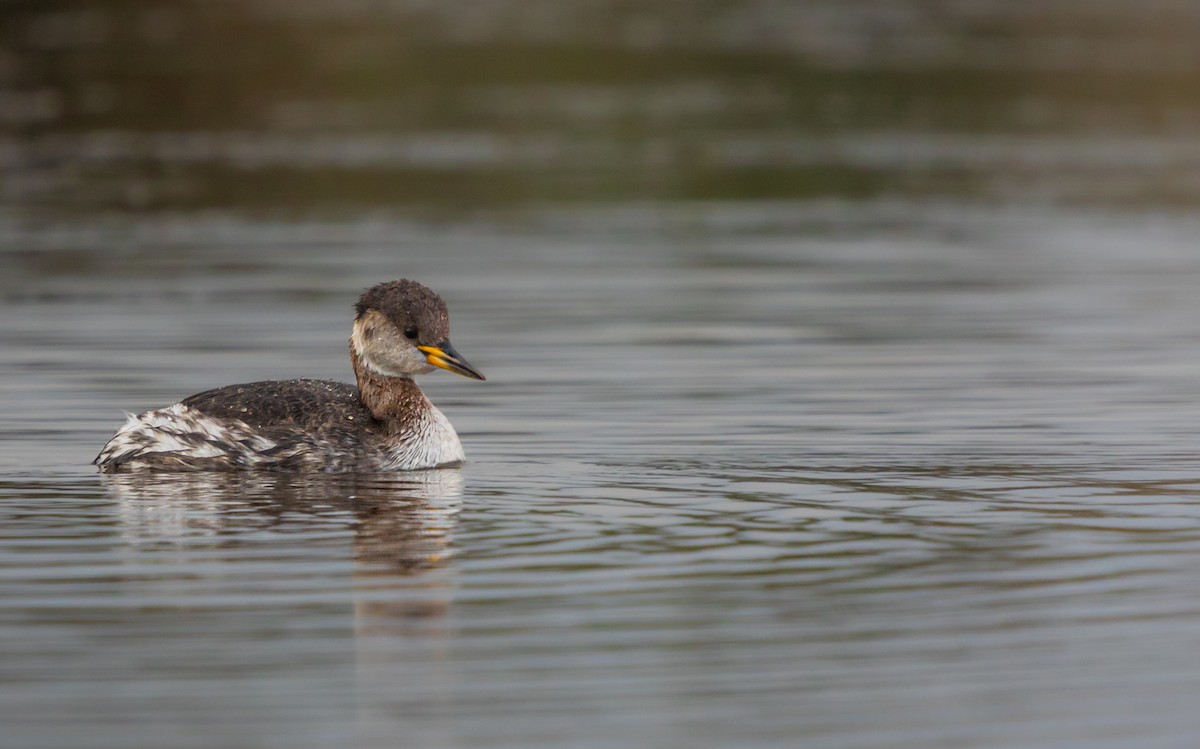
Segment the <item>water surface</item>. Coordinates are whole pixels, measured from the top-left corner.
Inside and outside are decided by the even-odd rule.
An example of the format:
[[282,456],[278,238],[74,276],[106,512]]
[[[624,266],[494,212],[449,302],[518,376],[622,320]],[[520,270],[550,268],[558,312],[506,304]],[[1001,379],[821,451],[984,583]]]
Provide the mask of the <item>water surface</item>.
[[[536,232],[409,230],[427,254],[393,252],[400,226],[308,227],[319,239],[259,253],[258,269],[224,269],[242,243],[271,244],[277,228],[252,224],[188,227],[200,250],[95,274],[24,269],[6,292],[3,459],[3,710],[8,746],[386,746],[477,746],[746,745],[891,746],[1118,745],[1134,735],[1147,745],[1173,746],[1192,734],[1200,531],[1192,438],[1200,361],[1191,353],[1200,264],[1192,255],[1190,222],[875,206],[850,229],[835,209],[811,213],[821,231],[675,237],[605,213],[606,232],[561,232],[561,215]],[[430,375],[427,388],[460,429],[471,460],[464,468],[394,477],[174,476],[100,478],[86,464],[125,411],[139,410],[215,384],[273,376],[349,376],[344,344],[355,289],[398,268],[438,287],[452,302],[456,344],[490,376],[487,384]],[[1136,241],[1146,250],[1135,265],[1094,248]],[[329,281],[331,238],[352,277]],[[881,260],[879,231],[906,236]]]

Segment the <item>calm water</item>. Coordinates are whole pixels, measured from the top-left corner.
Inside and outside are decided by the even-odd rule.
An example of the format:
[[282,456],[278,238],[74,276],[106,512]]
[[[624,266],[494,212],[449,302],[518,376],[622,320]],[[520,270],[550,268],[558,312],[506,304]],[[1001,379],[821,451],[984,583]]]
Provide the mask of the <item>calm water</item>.
[[[936,15],[918,3],[812,4],[798,15],[749,3],[687,17],[585,4],[485,4],[462,18],[419,4],[308,1],[209,13],[200,6],[63,3],[61,9],[0,11],[0,747],[7,749],[325,747],[889,747],[1190,747],[1200,728],[1200,215],[1191,204],[1200,175],[1200,67],[1189,46],[1200,18],[1184,4],[1157,2],[1158,22],[1134,23],[1118,3],[1019,13],[1004,3],[949,3]],[[401,275],[422,280],[449,299],[456,347],[490,379],[483,384],[437,372],[422,383],[459,429],[470,460],[463,469],[392,476],[98,475],[88,463],[127,412],[157,406],[218,384],[299,376],[350,379],[346,347],[353,302],[364,286]]]

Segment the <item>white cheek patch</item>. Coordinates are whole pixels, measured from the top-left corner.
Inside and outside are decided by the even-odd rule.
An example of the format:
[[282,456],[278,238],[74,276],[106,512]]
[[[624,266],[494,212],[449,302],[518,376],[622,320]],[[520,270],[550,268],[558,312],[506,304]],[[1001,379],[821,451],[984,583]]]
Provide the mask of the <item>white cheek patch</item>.
[[371,372],[377,374],[390,377],[398,377],[405,376],[406,373],[391,369],[378,363],[368,353],[361,356],[362,361],[366,369]]
[[373,338],[369,340],[367,334],[368,329],[374,331],[382,324],[378,319],[378,314],[372,311],[362,318],[356,321],[353,327],[351,341],[354,352],[369,372],[386,376],[396,376],[400,374],[379,361],[375,355],[375,350],[378,346]]
[[392,326],[379,313],[371,311],[355,322],[352,332],[351,343],[354,352],[368,372],[389,377],[407,377],[428,372],[434,369],[417,349],[406,341],[399,339]]
[[366,360],[366,354],[367,342],[365,338],[365,331],[367,324],[363,318],[355,321],[352,329],[351,344],[354,351],[355,355],[362,359]]

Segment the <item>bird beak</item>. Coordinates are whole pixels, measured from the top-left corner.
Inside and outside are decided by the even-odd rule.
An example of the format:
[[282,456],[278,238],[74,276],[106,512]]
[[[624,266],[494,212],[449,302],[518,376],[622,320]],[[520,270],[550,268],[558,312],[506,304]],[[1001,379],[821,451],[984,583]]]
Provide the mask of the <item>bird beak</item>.
[[446,341],[439,346],[417,345],[418,349],[425,353],[428,362],[437,367],[465,376],[480,380],[486,379],[481,373],[476,370],[451,346],[450,342]]

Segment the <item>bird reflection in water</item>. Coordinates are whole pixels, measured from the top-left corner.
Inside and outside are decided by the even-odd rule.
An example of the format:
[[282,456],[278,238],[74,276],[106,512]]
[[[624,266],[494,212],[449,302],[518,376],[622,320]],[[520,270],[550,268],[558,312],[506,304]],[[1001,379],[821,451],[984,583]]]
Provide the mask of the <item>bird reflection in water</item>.
[[[257,597],[260,602],[283,590],[300,593],[307,599],[345,600],[349,592],[353,595],[356,633],[372,633],[431,624],[446,614],[453,593],[452,535],[462,496],[462,476],[459,470],[430,470],[396,474],[349,475],[191,472],[187,473],[138,472],[103,476],[104,483],[119,504],[120,531],[131,549],[191,567],[193,574],[212,575],[223,595]],[[343,583],[343,559],[354,560],[351,591]],[[297,589],[296,574],[286,568],[291,563],[306,570]],[[262,567],[247,578],[246,565]],[[169,574],[160,584],[172,584]]]

